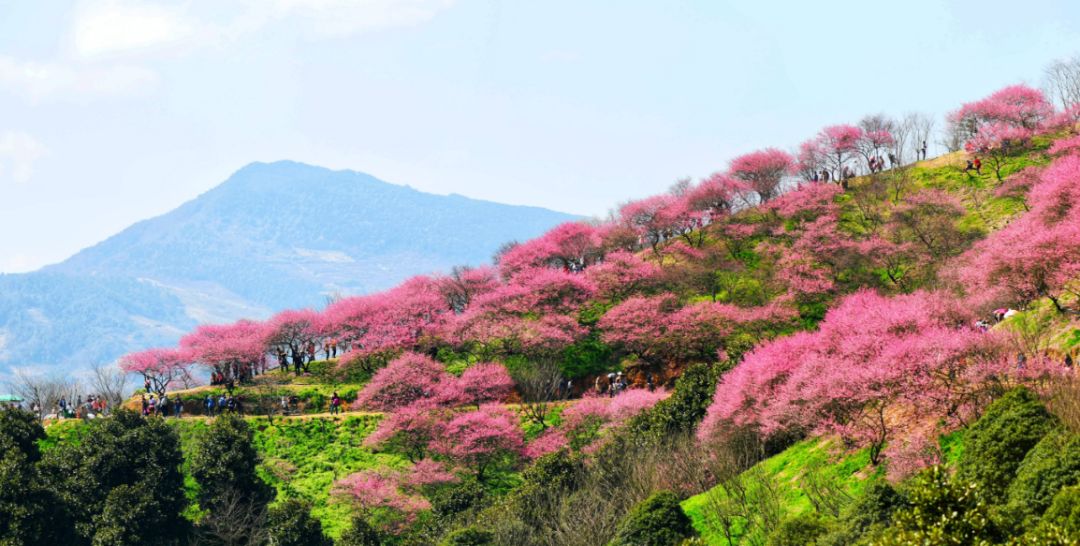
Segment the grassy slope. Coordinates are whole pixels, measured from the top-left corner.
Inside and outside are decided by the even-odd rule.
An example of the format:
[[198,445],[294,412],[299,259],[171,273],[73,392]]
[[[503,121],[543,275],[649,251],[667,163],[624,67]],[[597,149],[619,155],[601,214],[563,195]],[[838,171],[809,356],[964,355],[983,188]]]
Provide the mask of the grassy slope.
[[[793,445],[783,452],[759,463],[742,475],[750,483],[749,490],[752,497],[760,487],[750,477],[760,472],[775,484],[780,503],[782,519],[813,511],[813,506],[800,483],[810,472],[816,473],[818,479],[835,485],[852,497],[858,496],[872,479],[878,479],[880,471],[870,466],[868,449],[850,453],[837,453],[833,440],[809,439]],[[683,507],[706,545],[727,545],[727,540],[709,523],[710,495],[724,495],[718,488],[683,501]],[[760,530],[751,530],[752,535],[760,538]],[[745,533],[745,528],[738,528],[737,533]]]

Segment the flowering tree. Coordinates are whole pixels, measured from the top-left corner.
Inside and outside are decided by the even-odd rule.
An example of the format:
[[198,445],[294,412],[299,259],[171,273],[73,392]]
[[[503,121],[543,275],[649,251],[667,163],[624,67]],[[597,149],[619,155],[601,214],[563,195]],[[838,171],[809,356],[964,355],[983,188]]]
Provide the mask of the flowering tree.
[[346,367],[358,365],[369,373],[386,362],[388,358],[402,351],[415,350],[422,336],[435,331],[443,325],[453,313],[448,305],[439,281],[425,276],[417,276],[386,292],[341,300],[329,306],[324,312],[325,321],[330,325],[328,329],[336,332],[339,337],[352,348],[339,359],[339,365]]
[[377,371],[358,396],[354,404],[354,408],[381,411],[389,411],[412,404],[420,400],[434,398],[438,392],[439,384],[452,379],[441,364],[424,355],[412,353],[406,353],[393,360],[385,367]]
[[1030,211],[984,240],[977,243],[962,256],[958,277],[969,294],[977,294],[984,299],[997,299],[996,303],[1017,305],[1044,297],[1050,299],[1060,311],[1065,309],[1060,296],[1075,290],[1073,282],[1080,273],[1080,225],[1076,213],[1080,204],[1080,157],[1069,155],[1058,159],[1043,171],[1029,194]]
[[710,223],[715,222],[734,211],[738,203],[744,200],[745,193],[750,190],[746,182],[726,174],[716,173],[702,181],[685,195],[686,205],[692,210],[702,213],[704,223]]
[[981,126],[976,134],[965,143],[965,150],[973,154],[978,154],[988,158],[998,180],[1002,180],[1001,169],[1006,163],[1007,158],[1019,147],[1025,144],[1033,134],[1031,130],[1021,126],[1013,125],[1002,122],[992,122]]
[[244,371],[253,368],[265,359],[268,334],[267,325],[246,320],[242,320],[235,323],[226,325],[204,325],[180,339],[180,346],[190,357],[192,361],[201,363],[227,378],[238,379],[244,375]]
[[851,125],[835,125],[823,128],[817,136],[817,148],[821,153],[827,167],[833,171],[833,179],[839,183],[843,183],[845,179],[844,175],[851,159],[858,150],[859,145],[864,136],[862,129]]
[[190,356],[184,351],[177,349],[155,348],[126,355],[120,359],[119,364],[122,370],[128,373],[136,373],[143,377],[150,385],[150,390],[156,392],[159,396],[165,394],[170,383],[177,379],[187,377],[189,373],[188,369],[191,363]]
[[625,251],[620,250],[608,254],[602,263],[592,266],[586,270],[586,276],[595,285],[597,295],[613,300],[619,300],[633,293],[647,288],[655,283],[661,272],[660,268],[651,262],[647,262],[636,255]]
[[863,158],[869,172],[871,170],[870,165],[871,158],[879,158],[896,144],[893,134],[889,131],[885,129],[878,129],[874,130],[864,130],[856,146],[856,150]]
[[957,198],[946,192],[934,189],[924,189],[908,197],[892,210],[887,227],[894,240],[902,242],[910,242],[923,246],[933,259],[939,259],[959,253],[969,238],[957,228],[957,223],[967,212],[964,206]]
[[499,264],[504,276],[509,276],[524,269],[539,267],[554,267],[574,272],[581,271],[587,266],[602,258],[602,244],[601,231],[595,226],[582,222],[567,222],[556,227],[539,237],[515,246],[500,256]]
[[433,405],[429,399],[421,399],[407,406],[399,407],[388,413],[380,421],[374,432],[364,439],[364,446],[387,449],[404,455],[412,461],[417,463],[428,455],[430,445],[435,439],[440,427],[446,416],[443,410]]
[[1046,99],[1041,91],[1024,85],[1014,85],[1003,88],[980,100],[962,105],[960,109],[951,113],[949,119],[960,126],[967,134],[968,139],[982,131],[984,125],[998,123],[1028,131],[1035,131],[1043,127],[1053,113],[1053,107]]
[[495,290],[499,284],[496,272],[493,268],[486,266],[476,268],[464,267],[454,267],[449,275],[437,279],[440,291],[445,299],[447,307],[456,314],[460,314],[464,312],[475,298],[481,295]]
[[279,313],[270,319],[267,324],[268,335],[267,340],[268,346],[289,354],[292,358],[297,376],[306,369],[305,353],[309,344],[314,344],[321,336],[321,316],[316,312],[309,309],[301,310],[287,310]]
[[470,468],[476,473],[477,479],[482,481],[493,466],[501,462],[514,459],[523,453],[524,443],[522,432],[513,413],[499,405],[486,405],[475,411],[458,414],[443,426],[437,438],[432,442],[431,450],[463,466]]
[[730,172],[733,177],[746,183],[757,195],[760,203],[764,203],[778,196],[782,179],[795,171],[796,161],[790,154],[774,148],[768,148],[737,157],[730,162]]
[[496,363],[480,363],[469,367],[458,378],[440,382],[438,400],[442,404],[479,406],[484,403],[504,401],[514,389],[514,382],[503,365]]
[[[1023,381],[1032,370],[1019,370],[1003,358],[1003,345],[998,337],[965,326],[974,319],[953,297],[923,292],[889,298],[865,291],[849,296],[827,314],[818,331],[781,338],[757,348],[721,380],[701,432],[704,436],[723,428],[726,423],[755,427],[767,434],[794,429],[835,433],[856,444],[870,447],[872,460],[877,463],[887,441],[906,439],[910,426],[939,421],[946,431],[971,421],[988,401],[991,392],[1003,383]],[[903,419],[895,419],[895,412],[903,412]]]

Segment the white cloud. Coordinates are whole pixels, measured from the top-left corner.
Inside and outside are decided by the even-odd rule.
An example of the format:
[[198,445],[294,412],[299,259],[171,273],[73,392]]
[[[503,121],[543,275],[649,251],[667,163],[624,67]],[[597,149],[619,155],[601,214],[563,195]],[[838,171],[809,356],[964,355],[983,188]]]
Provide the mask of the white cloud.
[[281,19],[295,17],[305,20],[317,34],[336,35],[389,28],[413,26],[429,21],[439,12],[453,6],[453,0],[278,0],[274,8],[276,18]]
[[186,15],[184,7],[178,6],[170,7],[125,1],[112,0],[105,2],[85,3],[77,12],[71,34],[72,45],[77,56],[84,58],[92,58],[133,51],[146,50],[183,42],[195,33],[197,23]]
[[72,98],[94,98],[102,96],[130,95],[154,86],[159,79],[156,73],[146,68],[127,65],[90,65],[66,62],[43,62],[24,61],[0,55],[0,85],[34,102],[64,96]]
[[0,133],[0,178],[5,178],[9,176],[17,183],[25,183],[32,177],[34,163],[47,152],[45,147],[35,138],[25,133],[12,131]]

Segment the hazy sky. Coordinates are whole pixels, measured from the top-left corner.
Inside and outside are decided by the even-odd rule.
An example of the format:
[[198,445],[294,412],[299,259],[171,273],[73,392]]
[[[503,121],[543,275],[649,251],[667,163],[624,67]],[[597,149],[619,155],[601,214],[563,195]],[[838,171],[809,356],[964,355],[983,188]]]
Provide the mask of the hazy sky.
[[661,191],[681,176],[699,178],[724,167],[731,156],[765,146],[793,147],[826,124],[857,121],[864,113],[922,111],[937,115],[1012,82],[1040,83],[1042,68],[1053,59],[1080,52],[1077,2],[992,2],[988,1],[826,2],[397,0],[193,0],[169,3],[0,0],[0,272],[26,271],[55,262],[142,219],[161,214],[211,188],[248,162],[292,159],[335,168],[349,168],[424,190],[599,215],[621,201]]

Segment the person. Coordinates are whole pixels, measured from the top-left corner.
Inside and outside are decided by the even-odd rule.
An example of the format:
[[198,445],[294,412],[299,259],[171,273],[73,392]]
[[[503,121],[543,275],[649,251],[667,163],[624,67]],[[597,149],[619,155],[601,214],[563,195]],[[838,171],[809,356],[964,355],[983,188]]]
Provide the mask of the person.
[[1071,356],[1072,355],[1067,354],[1065,357],[1064,362],[1065,367],[1071,369],[1073,365],[1073,360]]
[[60,409],[62,413],[66,415],[67,409],[67,403],[66,398],[62,396],[59,402]]
[[970,172],[968,171],[974,170],[974,164],[972,160],[970,159],[969,158],[966,162],[966,167],[964,170],[965,173]]
[[152,393],[149,398],[149,402],[148,415],[155,415],[157,412],[157,401]]
[[922,143],[922,149],[921,147],[922,155],[922,159],[925,160],[927,159],[927,152],[928,148],[927,143],[925,140]]
[[888,155],[889,165],[890,169],[895,167],[897,160],[896,156],[894,153],[890,152]]
[[333,415],[339,413],[339,408],[341,400],[336,390],[332,395],[330,402],[330,414]]
[[649,392],[651,392],[655,391],[655,384],[653,379],[653,375],[650,373],[647,375],[646,386]]
[[287,414],[289,411],[289,406],[288,397],[283,394],[280,398],[280,404],[281,410],[283,414]]
[[144,391],[148,393],[151,389],[151,385],[150,380],[147,376],[147,378],[144,378]]
[[204,403],[206,416],[213,417],[214,413],[214,399],[212,395],[208,394],[205,398]]
[[573,390],[572,379],[567,379],[566,384],[566,394],[565,398],[569,399],[573,394]]
[[182,415],[183,406],[182,401],[179,396],[177,396],[174,403],[174,416],[181,419]]
[[981,175],[981,164],[982,166],[981,160],[977,157],[975,157],[974,162],[974,167],[977,173],[977,174]]
[[331,356],[336,359],[338,343],[336,339],[332,339],[331,342]]
[[141,402],[142,408],[142,415],[146,417],[149,413],[149,406],[147,398],[143,393]]
[[221,394],[218,399],[216,411],[218,415],[222,414],[227,408],[226,406],[227,400],[225,394]]
[[308,357],[308,362],[313,362],[315,359],[315,346],[313,342],[309,342],[307,347]]
[[603,376],[596,376],[594,387],[597,394],[603,394],[603,381],[602,383]]
[[170,399],[166,393],[162,395],[160,402],[159,400],[158,408],[163,417],[169,417],[171,413],[171,407],[172,407]]
[[326,361],[330,359],[330,346],[329,342],[328,342],[323,345],[323,346],[324,353]]

